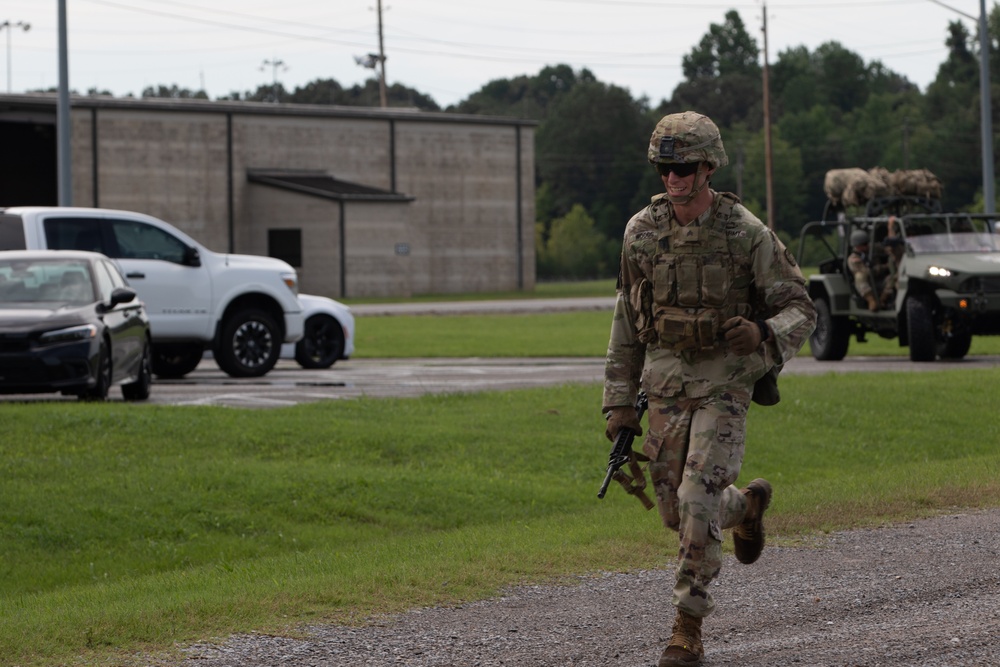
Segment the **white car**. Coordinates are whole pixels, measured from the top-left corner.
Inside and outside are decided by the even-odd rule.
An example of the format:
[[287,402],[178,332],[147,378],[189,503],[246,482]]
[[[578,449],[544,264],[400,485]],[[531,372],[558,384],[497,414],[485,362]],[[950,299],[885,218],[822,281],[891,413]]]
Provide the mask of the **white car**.
[[301,305],[304,319],[304,335],[298,342],[282,344],[281,358],[294,359],[305,369],[322,369],[331,367],[337,360],[350,358],[354,351],[354,335],[355,327],[354,318],[348,306],[329,298],[315,295],[299,294],[298,298]]

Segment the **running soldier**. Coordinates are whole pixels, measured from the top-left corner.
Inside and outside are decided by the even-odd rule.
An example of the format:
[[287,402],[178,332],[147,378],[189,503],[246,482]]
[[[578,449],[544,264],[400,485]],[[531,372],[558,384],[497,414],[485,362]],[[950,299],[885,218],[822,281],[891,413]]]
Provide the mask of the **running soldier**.
[[[634,406],[640,388],[649,396],[648,431],[642,444],[663,525],[679,535],[679,550],[672,604],[677,608],[671,638],[659,661],[659,667],[700,665],[704,654],[701,638],[702,620],[716,608],[708,586],[721,570],[723,529],[733,528],[735,556],[743,563],[755,562],[764,548],[763,515],[771,500],[772,487],[765,479],[756,479],[740,490],[734,486],[743,462],[746,413],[758,385],[757,401],[769,404],[777,400],[774,371],[794,356],[815,327],[815,312],[799,268],[779,239],[731,194],[712,191],[709,181],[715,170],[729,163],[718,128],[708,117],[691,111],[663,117],[652,134],[647,157],[657,170],[666,190],[630,220],[625,230],[616,303],[606,364],[603,409],[607,416],[606,435],[613,440],[623,426],[642,434]],[[765,400],[761,387],[769,378],[773,382]]]

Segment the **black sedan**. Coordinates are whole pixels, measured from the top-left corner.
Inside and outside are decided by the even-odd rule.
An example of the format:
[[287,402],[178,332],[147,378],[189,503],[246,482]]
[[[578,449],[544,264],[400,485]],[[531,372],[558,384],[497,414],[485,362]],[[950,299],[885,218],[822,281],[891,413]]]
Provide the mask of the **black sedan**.
[[59,392],[89,400],[106,400],[111,386],[120,385],[124,399],[131,401],[149,398],[152,378],[149,321],[144,306],[112,261],[100,253],[72,251],[0,251],[0,394],[18,394]]

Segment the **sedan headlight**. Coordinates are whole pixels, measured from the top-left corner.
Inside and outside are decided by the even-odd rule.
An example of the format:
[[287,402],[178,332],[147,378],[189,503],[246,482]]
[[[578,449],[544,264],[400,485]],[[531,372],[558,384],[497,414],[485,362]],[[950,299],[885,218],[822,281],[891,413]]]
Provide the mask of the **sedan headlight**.
[[931,266],[928,268],[928,272],[931,276],[944,278],[951,277],[952,271],[946,268],[935,266]]
[[98,335],[97,325],[87,324],[46,332],[39,337],[40,344],[47,345],[61,343],[82,341],[92,339]]
[[281,275],[282,280],[286,285],[293,293],[294,295],[298,296],[298,289],[297,274],[294,272],[283,272]]

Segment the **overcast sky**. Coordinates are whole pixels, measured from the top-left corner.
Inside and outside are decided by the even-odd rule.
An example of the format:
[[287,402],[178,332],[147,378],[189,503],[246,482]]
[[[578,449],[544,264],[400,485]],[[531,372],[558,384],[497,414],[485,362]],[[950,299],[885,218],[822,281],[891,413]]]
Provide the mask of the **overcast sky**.
[[[404,84],[431,96],[442,107],[460,101],[494,79],[536,74],[545,65],[561,64],[590,69],[599,80],[627,88],[634,97],[647,96],[654,105],[670,95],[681,79],[681,60],[730,9],[736,9],[763,52],[763,4],[755,0],[736,2],[647,0],[381,0],[387,82]],[[120,96],[160,84],[205,90],[212,99],[235,91],[244,92],[277,79],[288,91],[320,78],[333,78],[346,88],[370,77],[373,71],[358,65],[353,57],[378,52],[377,0],[67,0],[71,88],[84,93],[94,87]],[[772,64],[785,49],[803,45],[811,50],[833,39],[870,62],[878,60],[925,90],[944,58],[948,22],[961,20],[974,35],[979,13],[979,0],[782,0],[767,3],[768,53]],[[14,24],[2,30],[0,89],[19,93],[58,85],[58,0],[2,0],[0,20]],[[17,22],[30,23],[26,32]]]

